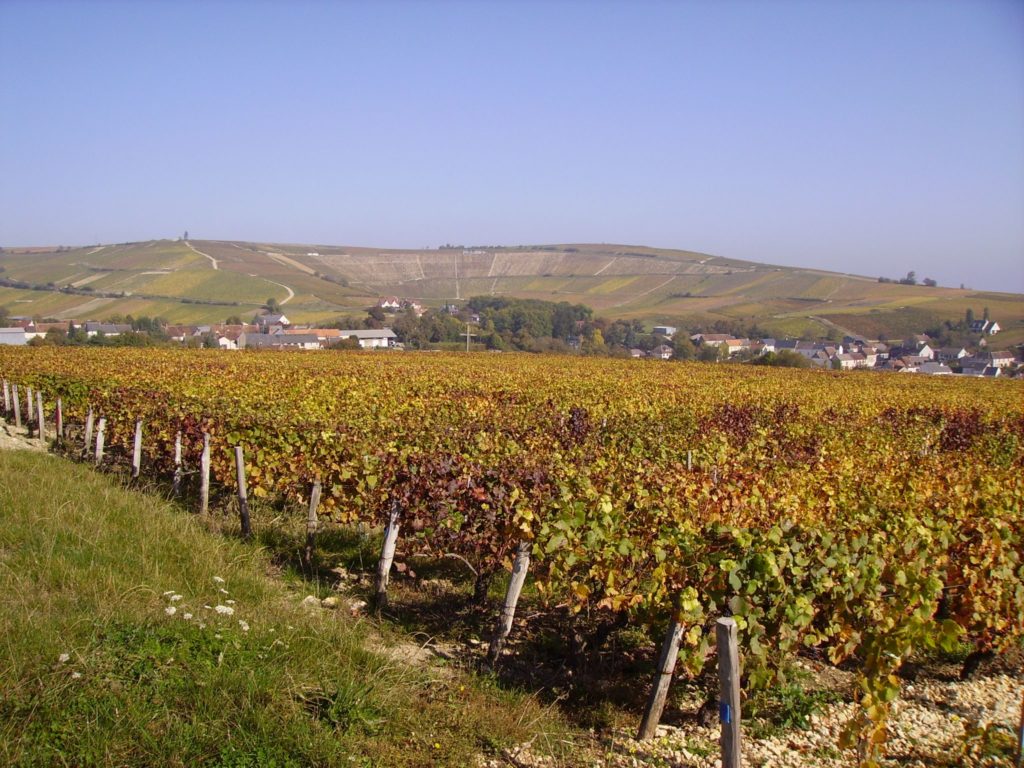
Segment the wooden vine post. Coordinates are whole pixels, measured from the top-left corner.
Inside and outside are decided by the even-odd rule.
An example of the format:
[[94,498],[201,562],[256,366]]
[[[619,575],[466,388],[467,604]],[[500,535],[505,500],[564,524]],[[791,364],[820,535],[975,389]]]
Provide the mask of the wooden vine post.
[[318,524],[317,512],[322,490],[321,481],[318,479],[313,483],[307,517],[306,536],[306,540],[303,555],[303,562],[304,566],[308,571],[312,570],[315,548],[315,541]]
[[235,453],[237,485],[237,490],[239,505],[240,523],[243,539],[248,540],[251,538],[251,527],[247,493],[245,471],[243,450],[242,446],[235,446]]
[[721,724],[721,768],[741,768],[741,745],[740,670],[737,639],[737,628],[735,620],[730,617],[718,619],[716,623],[716,633],[720,687],[719,712]]
[[22,425],[21,416],[21,411],[19,397],[18,385],[15,383],[13,386],[13,406],[16,428],[20,429]]
[[98,422],[95,449],[95,464],[98,468],[101,465],[103,458],[106,421],[106,417],[100,417]]
[[1024,766],[1024,694],[1022,696],[1020,719],[1017,732],[1017,745],[1016,764],[1017,768]]
[[94,413],[91,405],[88,409],[85,427],[83,454],[87,455],[92,443],[92,439],[94,424]]
[[687,450],[687,470],[688,472],[692,471],[692,450]]
[[34,392],[32,386],[26,386],[26,401],[25,405],[26,415],[26,428],[28,432],[28,436],[31,437],[32,433],[32,426],[35,421],[35,405]]
[[678,658],[679,646],[683,631],[683,626],[674,615],[665,636],[659,658],[653,686],[641,723],[637,738],[642,740],[654,737],[665,706],[676,662]]
[[42,394],[38,389],[36,392],[36,407],[37,415],[38,439],[41,441],[45,441],[45,421]]
[[174,461],[175,467],[173,479],[173,494],[176,498],[181,496],[181,485],[183,472],[182,469],[182,434],[180,429],[176,434],[174,453]]
[[11,410],[10,386],[6,377],[3,381],[4,409],[5,417],[9,414]]
[[387,605],[387,589],[391,567],[393,562],[400,528],[400,509],[397,499],[392,498],[388,523],[385,529],[381,555],[378,565],[375,598],[376,606],[379,611]]
[[532,542],[524,539],[519,543],[504,603],[498,621],[495,632],[488,649],[487,660],[490,665],[494,665],[499,657],[506,640],[511,631],[516,609],[526,578],[529,566],[532,547]]
[[133,448],[132,467],[132,479],[135,480],[139,478],[141,470],[142,436],[143,422],[141,419],[137,419],[135,425]]
[[204,515],[208,513],[209,505],[210,473],[210,434],[203,432],[203,446],[200,463],[200,476],[201,480],[200,495],[200,512]]
[[64,429],[63,416],[62,397],[57,397],[55,420],[56,418],[56,440],[58,443],[62,443],[64,438]]

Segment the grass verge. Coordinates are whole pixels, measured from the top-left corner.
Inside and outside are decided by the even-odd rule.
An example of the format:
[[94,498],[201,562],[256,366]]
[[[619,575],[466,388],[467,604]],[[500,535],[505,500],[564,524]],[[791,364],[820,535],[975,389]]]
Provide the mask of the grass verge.
[[482,756],[530,739],[557,752],[568,732],[559,716],[529,697],[501,689],[489,678],[405,664],[370,650],[377,633],[367,623],[327,611],[302,609],[300,592],[271,575],[273,568],[267,551],[205,531],[195,518],[153,496],[130,492],[87,468],[52,456],[0,450],[0,682],[0,763],[8,765],[411,766],[473,765]]

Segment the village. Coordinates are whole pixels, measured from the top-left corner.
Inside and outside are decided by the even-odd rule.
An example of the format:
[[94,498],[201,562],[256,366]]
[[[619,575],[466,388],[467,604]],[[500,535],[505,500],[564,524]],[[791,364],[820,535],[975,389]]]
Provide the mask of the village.
[[[814,367],[835,370],[863,370],[990,378],[1022,375],[1024,350],[997,350],[992,345],[1001,325],[987,317],[976,320],[970,317],[963,329],[972,342],[945,346],[923,332],[906,339],[870,339],[855,335],[824,339],[740,338],[727,333],[693,332],[670,325],[654,325],[648,333],[634,321],[634,333],[614,342],[605,320],[576,320],[565,337],[552,339],[545,351],[600,354],[636,359],[724,361],[788,367]],[[428,309],[414,300],[385,296],[361,318],[347,318],[354,327],[319,327],[309,324],[294,324],[282,311],[267,311],[244,323],[235,317],[224,323],[179,325],[144,318],[142,322],[38,321],[28,317],[10,316],[0,331],[0,345],[31,345],[81,343],[145,346],[155,337],[162,343],[227,350],[306,350],[349,349],[401,351],[416,348],[403,318],[421,320],[432,315],[447,322],[449,347],[456,338],[470,350],[470,340],[495,332],[493,321],[470,306],[447,303],[438,309]],[[593,339],[603,331],[609,338],[596,353]],[[504,351],[495,345],[483,344],[491,351]]]

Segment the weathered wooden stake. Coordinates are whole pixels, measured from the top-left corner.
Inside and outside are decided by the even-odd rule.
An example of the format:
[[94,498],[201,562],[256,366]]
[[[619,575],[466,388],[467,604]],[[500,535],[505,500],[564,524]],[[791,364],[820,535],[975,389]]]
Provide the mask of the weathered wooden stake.
[[654,683],[637,736],[638,741],[654,737],[666,703],[674,668],[678,658],[678,651],[683,629],[682,624],[673,619],[668,628],[662,647],[655,676]]
[[182,434],[180,430],[176,433],[174,458],[175,468],[173,482],[173,493],[175,497],[180,497],[181,493],[181,484],[183,472],[182,467]]
[[19,397],[18,384],[13,384],[13,402],[15,421],[15,426],[20,429],[22,425],[21,416],[21,411]]
[[38,439],[41,441],[45,441],[45,420],[43,403],[41,391],[37,390],[36,393],[36,401],[37,415]]
[[10,386],[7,379],[3,379],[4,408],[4,412],[5,416],[9,414],[11,410]]
[[56,405],[56,412],[55,416],[56,420],[56,430],[57,432],[56,439],[58,443],[62,443],[64,438],[63,408],[62,407],[62,398],[58,397]]
[[[35,404],[34,393],[32,386],[26,386],[26,413],[28,425],[31,425],[35,420],[34,408]],[[31,426],[28,427],[31,431]]]
[[687,450],[687,471],[692,471],[692,450]]
[[98,468],[101,465],[103,457],[105,433],[106,421],[105,417],[100,417],[98,421],[95,450],[95,464]]
[[83,454],[87,455],[92,444],[92,440],[94,421],[94,414],[93,409],[90,405],[88,409],[85,427],[85,434],[84,439]]
[[132,478],[136,479],[140,476],[141,468],[142,436],[143,420],[137,419],[135,426],[132,465]]
[[511,576],[502,610],[499,617],[495,632],[488,649],[487,660],[492,665],[496,663],[506,640],[511,631],[517,605],[525,581],[529,566],[532,547],[532,542],[523,539],[518,546]]
[[1017,733],[1017,747],[1016,764],[1017,768],[1024,766],[1024,695],[1022,695],[1021,710],[1020,720]]
[[306,539],[303,557],[304,566],[308,570],[312,569],[318,523],[317,511],[321,494],[321,482],[318,478],[314,483],[312,488],[307,518]]
[[378,565],[375,600],[378,609],[384,608],[387,603],[387,589],[391,567],[393,562],[400,526],[400,508],[397,500],[392,498],[388,524],[385,529],[381,555]]
[[210,471],[210,437],[208,433],[203,433],[203,448],[201,456],[200,468],[201,476],[201,514],[207,514],[209,505]]
[[737,643],[737,628],[735,620],[730,617],[717,619],[716,632],[720,686],[719,712],[721,724],[721,760],[722,768],[740,768],[741,760],[740,668]]
[[247,494],[243,450],[242,446],[235,446],[236,473],[238,489],[237,489],[239,505],[241,532],[244,539],[247,540],[251,538],[251,528]]

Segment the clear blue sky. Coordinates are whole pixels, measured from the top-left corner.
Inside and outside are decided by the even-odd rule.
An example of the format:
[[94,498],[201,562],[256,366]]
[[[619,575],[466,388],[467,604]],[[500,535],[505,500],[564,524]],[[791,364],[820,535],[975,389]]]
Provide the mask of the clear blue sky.
[[0,0],[0,245],[81,244],[176,236],[187,229],[193,237],[405,247],[562,242],[616,242],[675,247],[770,262],[897,276],[912,270],[948,284],[1024,292],[1024,4],[1020,0],[891,2],[496,2],[61,2]]

